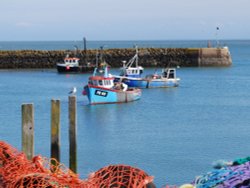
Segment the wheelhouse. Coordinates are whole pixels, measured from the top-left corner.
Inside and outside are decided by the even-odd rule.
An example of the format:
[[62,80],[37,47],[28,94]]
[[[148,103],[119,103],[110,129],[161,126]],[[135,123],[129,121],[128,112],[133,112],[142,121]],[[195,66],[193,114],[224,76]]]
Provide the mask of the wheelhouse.
[[120,76],[138,77],[143,73],[143,69],[140,65],[139,67],[130,67],[125,69],[125,72],[121,73],[124,74]]
[[100,76],[91,76],[89,79],[89,84],[95,86],[99,87],[110,88],[114,87],[114,79],[113,77],[109,77],[105,78]]
[[138,50],[136,46],[136,54],[128,61],[130,62],[123,61],[123,65],[122,70],[120,76],[135,77],[141,77],[141,75],[143,72],[144,68],[142,66],[138,66]]
[[74,65],[79,63],[79,58],[65,58],[64,60],[65,64],[72,65],[70,64]]
[[164,69],[163,72],[163,77],[166,78],[171,79],[175,79],[176,77],[176,69],[172,68],[166,68],[168,69]]

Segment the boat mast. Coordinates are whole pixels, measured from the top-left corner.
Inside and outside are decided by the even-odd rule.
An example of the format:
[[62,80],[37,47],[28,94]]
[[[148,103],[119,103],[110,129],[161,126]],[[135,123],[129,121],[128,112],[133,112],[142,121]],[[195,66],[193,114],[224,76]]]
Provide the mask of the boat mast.
[[138,46],[137,45],[135,46],[136,50],[135,58],[136,60],[136,67],[138,67]]
[[[138,48],[139,47],[135,46],[136,50],[136,54],[130,59],[126,66],[123,67],[128,67],[126,68],[130,67],[133,67],[134,61],[135,63],[135,67],[138,67]],[[123,62],[124,64],[125,65],[125,62]]]
[[87,48],[86,39],[84,36],[83,40],[84,46],[84,62],[86,66],[87,63]]

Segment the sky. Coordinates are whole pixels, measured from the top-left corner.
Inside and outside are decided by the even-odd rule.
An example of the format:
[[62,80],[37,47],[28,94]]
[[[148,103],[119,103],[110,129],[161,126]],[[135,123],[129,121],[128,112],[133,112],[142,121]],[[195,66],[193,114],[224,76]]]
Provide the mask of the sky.
[[35,41],[82,40],[84,36],[88,40],[202,40],[211,40],[216,38],[223,39],[250,39],[250,0],[0,0],[0,41]]

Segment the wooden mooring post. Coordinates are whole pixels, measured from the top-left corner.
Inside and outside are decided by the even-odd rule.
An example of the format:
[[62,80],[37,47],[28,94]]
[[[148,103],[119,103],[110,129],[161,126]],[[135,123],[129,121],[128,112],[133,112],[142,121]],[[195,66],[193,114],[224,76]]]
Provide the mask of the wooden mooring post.
[[[33,104],[23,104],[22,107],[22,150],[30,161],[33,158],[34,154],[34,111]],[[69,96],[69,167],[73,172],[77,173],[77,113],[76,96]],[[55,158],[60,163],[60,100],[56,100],[52,99],[51,102],[51,158]]]
[[33,158],[34,154],[34,111],[33,104],[22,104],[22,150],[26,155],[29,160],[30,160]]
[[56,100],[52,99],[51,102],[51,158],[55,158],[59,163],[60,161],[60,100]]
[[77,133],[77,115],[76,100],[76,96],[69,96],[69,151],[70,149],[69,156],[69,167],[73,172],[77,173],[77,141],[76,137]]

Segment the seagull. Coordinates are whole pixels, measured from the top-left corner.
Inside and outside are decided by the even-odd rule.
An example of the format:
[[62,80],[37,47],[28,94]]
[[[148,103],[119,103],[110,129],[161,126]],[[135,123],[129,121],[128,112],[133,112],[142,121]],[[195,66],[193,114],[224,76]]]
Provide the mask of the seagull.
[[71,91],[70,90],[69,94],[74,95],[75,95],[77,91],[76,87],[73,87]]

